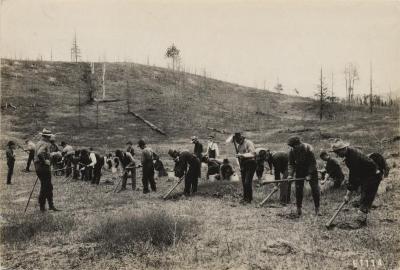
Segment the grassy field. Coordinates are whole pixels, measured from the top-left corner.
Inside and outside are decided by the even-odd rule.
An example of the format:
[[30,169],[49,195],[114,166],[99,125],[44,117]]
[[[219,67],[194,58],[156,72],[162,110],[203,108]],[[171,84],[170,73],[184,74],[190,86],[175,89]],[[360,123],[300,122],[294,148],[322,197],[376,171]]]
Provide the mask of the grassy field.
[[[287,150],[286,139],[295,133],[314,146],[316,156],[323,149],[328,148],[333,138],[342,138],[366,152],[378,151],[388,158],[392,173],[381,185],[374,209],[370,215],[368,227],[357,230],[348,230],[337,227],[328,231],[324,225],[344,197],[345,189],[321,195],[322,216],[317,218],[313,214],[313,201],[306,191],[303,216],[299,219],[290,218],[295,206],[280,207],[276,195],[264,208],[255,207],[272,188],[254,186],[255,198],[253,205],[238,204],[242,192],[241,185],[235,182],[211,182],[201,179],[198,196],[183,198],[181,185],[169,201],[160,198],[176,180],[171,177],[157,178],[158,192],[144,195],[140,191],[110,192],[115,186],[104,182],[112,178],[111,172],[103,171],[102,183],[96,187],[81,181],[67,181],[62,177],[53,177],[55,204],[62,212],[41,214],[37,202],[38,188],[36,188],[30,207],[24,217],[23,211],[36,176],[22,172],[27,155],[17,149],[17,161],[12,186],[5,185],[6,168],[3,148],[1,154],[0,212],[1,218],[1,266],[8,269],[282,269],[373,269],[399,269],[400,239],[398,231],[400,221],[399,168],[399,141],[391,141],[399,132],[398,110],[378,109],[372,116],[363,108],[337,106],[330,112],[329,120],[317,121],[317,108],[312,100],[248,88],[191,74],[175,73],[165,69],[134,64],[116,63],[107,65],[106,82],[106,98],[122,99],[120,102],[100,104],[97,128],[96,105],[86,104],[88,84],[82,77],[90,65],[55,62],[18,62],[3,59],[1,72],[2,104],[11,103],[18,109],[2,109],[0,142],[3,147],[10,138],[22,144],[25,138],[37,139],[37,134],[44,126],[57,133],[57,141],[65,140],[77,147],[93,147],[101,153],[124,148],[126,141],[145,137],[170,169],[173,164],[166,154],[169,147],[192,149],[189,137],[197,134],[204,143],[212,127],[229,132],[239,129],[258,146],[263,146],[275,150]],[[138,113],[164,130],[169,136],[164,136],[155,132],[127,112],[127,96],[131,111]],[[223,157],[233,157],[233,146],[223,143],[228,135],[215,132]],[[343,224],[354,219],[357,210],[349,205],[339,216],[336,223]],[[96,64],[92,84],[100,90],[101,64]],[[79,90],[81,103],[81,126],[78,118]],[[272,175],[266,174],[265,179],[271,179]]]

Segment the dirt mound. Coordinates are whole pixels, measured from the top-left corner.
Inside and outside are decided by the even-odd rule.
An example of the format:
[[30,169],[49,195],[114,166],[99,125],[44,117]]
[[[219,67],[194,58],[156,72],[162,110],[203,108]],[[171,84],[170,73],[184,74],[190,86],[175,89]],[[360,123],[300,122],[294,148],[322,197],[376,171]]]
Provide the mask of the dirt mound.
[[241,198],[242,190],[242,189],[238,182],[226,181],[215,181],[213,182],[207,182],[200,185],[199,184],[197,196],[198,195],[208,197],[221,198],[226,197]]

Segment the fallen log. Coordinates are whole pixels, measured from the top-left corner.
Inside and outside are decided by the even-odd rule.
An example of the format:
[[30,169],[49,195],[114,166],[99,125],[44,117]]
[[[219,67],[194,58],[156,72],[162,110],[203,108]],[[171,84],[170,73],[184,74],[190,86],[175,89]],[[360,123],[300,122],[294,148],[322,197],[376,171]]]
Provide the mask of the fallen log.
[[132,112],[128,112],[145,123],[151,128],[161,134],[167,136],[167,134],[162,130],[155,125],[149,121],[145,119],[141,116],[136,113]]
[[94,99],[95,102],[102,103],[106,103],[115,102],[124,101],[126,100],[118,99]]

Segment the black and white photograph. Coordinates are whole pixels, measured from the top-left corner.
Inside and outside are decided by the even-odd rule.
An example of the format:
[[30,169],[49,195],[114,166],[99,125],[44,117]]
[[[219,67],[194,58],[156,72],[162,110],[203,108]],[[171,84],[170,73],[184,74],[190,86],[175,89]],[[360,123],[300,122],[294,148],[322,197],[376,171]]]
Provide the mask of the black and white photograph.
[[47,270],[192,269],[243,270],[400,269],[400,1],[393,0],[36,0],[0,0],[0,270]]

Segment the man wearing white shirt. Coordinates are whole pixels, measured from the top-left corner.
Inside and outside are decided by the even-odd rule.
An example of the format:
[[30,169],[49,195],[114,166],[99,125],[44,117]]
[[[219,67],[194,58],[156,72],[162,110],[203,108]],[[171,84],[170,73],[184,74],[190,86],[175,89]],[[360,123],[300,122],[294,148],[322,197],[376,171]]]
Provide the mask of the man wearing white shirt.
[[209,140],[207,148],[207,154],[209,159],[216,159],[219,155],[219,149],[217,143],[215,143],[214,139],[216,138],[212,135],[210,135],[209,138]]

